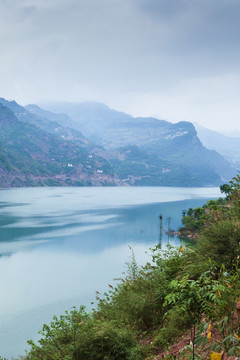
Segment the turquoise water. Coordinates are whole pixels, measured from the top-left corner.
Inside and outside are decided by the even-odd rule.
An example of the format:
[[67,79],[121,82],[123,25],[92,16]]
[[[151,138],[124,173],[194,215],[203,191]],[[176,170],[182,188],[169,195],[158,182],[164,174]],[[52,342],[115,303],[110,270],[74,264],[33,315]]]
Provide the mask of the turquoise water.
[[126,264],[131,254],[129,244],[133,248],[139,264],[143,264],[151,258],[146,252],[149,248],[159,243],[164,247],[168,242],[177,246],[180,241],[176,238],[168,238],[164,231],[160,238],[158,215],[163,214],[163,228],[167,230],[167,218],[171,217],[171,228],[177,230],[181,223],[182,210],[202,205],[206,200],[220,196],[219,190],[215,188],[122,187],[87,187],[85,188],[32,188],[1,190],[0,195],[0,345],[0,355],[8,358],[24,353],[27,339],[37,339],[37,333],[44,323],[51,321],[54,314],[61,314],[66,309],[83,304],[89,307],[95,299],[95,291],[105,292],[110,284],[126,270]]

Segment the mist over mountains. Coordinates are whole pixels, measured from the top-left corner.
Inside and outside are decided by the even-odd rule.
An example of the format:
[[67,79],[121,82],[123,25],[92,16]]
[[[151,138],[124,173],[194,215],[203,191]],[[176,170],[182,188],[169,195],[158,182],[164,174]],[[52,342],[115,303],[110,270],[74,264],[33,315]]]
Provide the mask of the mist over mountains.
[[50,103],[39,106],[32,104],[25,107],[21,106],[14,101],[10,101],[0,98],[0,187],[27,186],[41,186],[130,185],[183,186],[216,186],[231,179],[237,172],[224,157],[214,150],[208,150],[202,143],[193,124],[189,122],[181,122],[174,124],[166,121],[153,118],[135,118],[127,114],[113,110],[103,104],[91,102],[81,103]]
[[213,149],[217,151],[229,161],[232,166],[238,170],[240,169],[240,137],[237,137],[238,133],[233,136],[226,135],[206,128],[198,124],[194,124],[197,131],[198,135],[202,142],[204,146],[205,146],[209,149]]

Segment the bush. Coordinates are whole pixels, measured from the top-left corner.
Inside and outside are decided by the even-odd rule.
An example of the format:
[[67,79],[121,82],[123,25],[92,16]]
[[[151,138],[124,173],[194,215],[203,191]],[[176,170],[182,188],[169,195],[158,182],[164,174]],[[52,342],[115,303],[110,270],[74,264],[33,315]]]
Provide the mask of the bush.
[[209,223],[202,233],[201,241],[199,241],[195,249],[202,261],[207,258],[211,258],[213,262],[217,263],[219,265],[224,264],[226,268],[232,269],[233,268],[240,253],[240,222],[239,220],[228,218],[230,219],[221,219],[216,222]]
[[165,319],[163,326],[158,332],[156,336],[154,337],[153,346],[154,347],[166,349],[169,345],[174,343],[174,341],[178,339],[186,330],[190,323],[190,319],[188,318],[187,318],[186,314],[182,314],[181,309],[175,307],[173,311],[168,314]]
[[79,360],[139,360],[142,358],[140,345],[137,345],[136,339],[132,331],[119,323],[112,321],[105,322],[96,320],[86,313],[83,307],[78,310],[74,309],[69,313],[67,313],[59,318],[55,317],[50,326],[44,324],[43,329],[40,333],[43,337],[39,341],[39,345],[31,341],[27,342],[32,346],[32,350],[27,354],[27,359],[32,360],[40,359],[45,360],[58,360],[62,359],[66,360],[70,359]]
[[130,330],[125,327],[121,327],[121,325],[115,321],[107,322],[96,321],[87,328],[85,334],[81,333],[77,340],[77,348],[75,352],[75,359],[78,360],[82,359],[91,360],[138,360],[142,359],[140,346],[137,346],[136,340],[134,334]]

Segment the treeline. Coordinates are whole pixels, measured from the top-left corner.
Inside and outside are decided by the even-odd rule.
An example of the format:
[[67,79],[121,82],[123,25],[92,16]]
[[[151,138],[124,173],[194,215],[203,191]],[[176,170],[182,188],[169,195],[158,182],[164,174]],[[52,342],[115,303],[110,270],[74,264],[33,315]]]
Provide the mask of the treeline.
[[177,357],[182,359],[209,358],[210,352],[224,353],[228,356],[240,357],[240,266],[240,176],[236,176],[230,183],[220,188],[226,195],[225,199],[211,200],[201,208],[189,210],[182,220],[188,234],[197,235],[194,246],[181,246],[178,250],[169,246],[167,250],[163,250],[158,246],[152,250],[152,262],[141,268],[137,266],[134,255],[128,265],[128,273],[124,278],[120,279],[116,287],[109,286],[109,292],[102,296],[98,293],[98,304],[95,310],[89,312],[83,307],[67,312],[59,318],[55,317],[50,325],[44,325],[39,343],[29,342],[31,349],[23,359],[32,360],[40,359],[45,360],[71,359],[80,360],[135,360],[160,358],[173,359]]

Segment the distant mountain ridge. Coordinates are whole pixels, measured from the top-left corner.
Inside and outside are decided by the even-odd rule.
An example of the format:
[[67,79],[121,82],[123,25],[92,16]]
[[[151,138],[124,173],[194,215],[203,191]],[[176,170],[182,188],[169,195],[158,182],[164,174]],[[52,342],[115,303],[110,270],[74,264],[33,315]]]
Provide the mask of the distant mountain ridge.
[[0,144],[0,186],[5,187],[16,186],[73,185],[77,186],[88,185],[129,185],[184,186],[216,186],[232,178],[236,174],[227,161],[215,151],[206,149],[199,139],[193,124],[186,122],[181,122],[174,124],[153,118],[135,118],[127,114],[110,109],[105,104],[93,103],[83,103],[77,104],[59,103],[45,105],[45,109],[33,104],[23,107],[14,101],[10,101],[0,98]]
[[210,149],[214,149],[226,158],[236,169],[240,169],[240,137],[228,136],[212,130],[203,127],[196,123],[195,126],[197,133],[203,144],[205,146]]
[[[110,109],[105,104],[86,102],[84,103],[53,103],[44,105],[46,109],[56,112],[65,113],[73,119],[75,124],[82,129],[83,134],[91,140],[96,142],[103,146],[107,151],[107,158],[111,163],[119,175],[123,179],[129,179],[129,183],[140,185],[170,185],[180,186],[184,183],[188,186],[199,186],[216,185],[229,179],[236,174],[235,172],[224,158],[215,151],[206,149],[198,138],[196,130],[192,123],[188,122],[181,122],[173,124],[164,120],[160,120],[153,118],[135,118],[127,114]],[[133,151],[132,145],[136,147],[134,151],[138,153],[137,160],[131,155]],[[139,154],[143,154],[141,160]]]
[[184,131],[193,131],[196,135],[196,130],[192,124],[188,122],[180,122],[176,124],[150,117],[146,118],[140,117],[134,118],[133,116],[111,109],[106,104],[91,102],[85,102],[83,103],[55,103],[48,105],[49,110],[56,112],[66,113],[70,118],[74,120],[74,125],[76,129],[81,128],[83,133],[89,138],[100,144],[106,148],[115,148],[119,146],[137,145],[137,146],[148,143],[154,143],[155,139],[174,136],[175,137],[182,135]]

